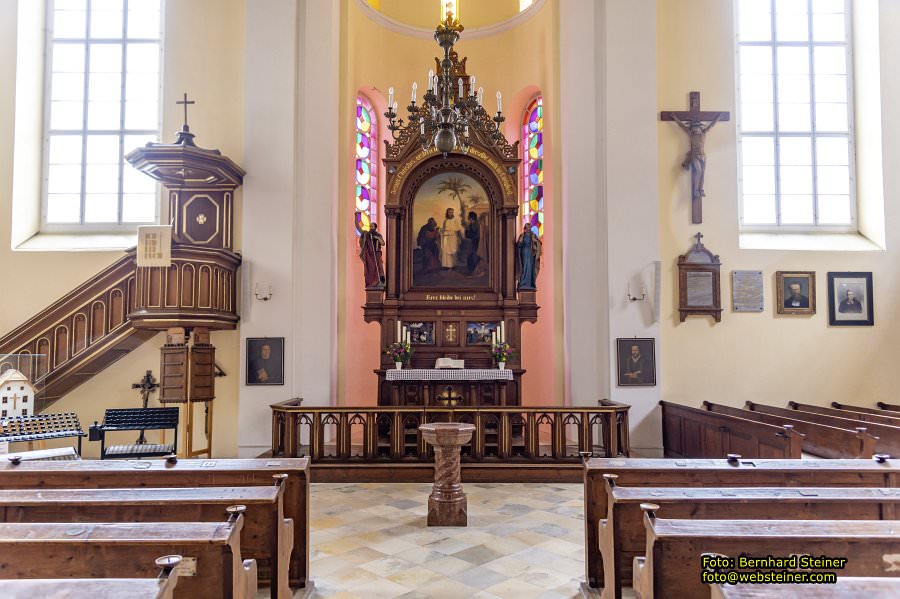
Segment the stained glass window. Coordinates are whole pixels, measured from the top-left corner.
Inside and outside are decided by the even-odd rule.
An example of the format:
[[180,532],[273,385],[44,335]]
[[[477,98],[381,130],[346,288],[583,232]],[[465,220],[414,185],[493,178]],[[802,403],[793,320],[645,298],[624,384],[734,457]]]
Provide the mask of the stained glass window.
[[521,212],[524,224],[530,224],[535,235],[542,237],[544,232],[543,147],[543,140],[542,97],[537,97],[529,105],[524,115],[523,124],[523,145],[525,149],[525,156],[523,168],[523,200]]
[[377,124],[374,110],[368,100],[362,96],[358,96],[356,104],[355,163],[354,183],[355,187],[355,224],[357,235],[364,231],[369,229],[371,224],[377,221]]

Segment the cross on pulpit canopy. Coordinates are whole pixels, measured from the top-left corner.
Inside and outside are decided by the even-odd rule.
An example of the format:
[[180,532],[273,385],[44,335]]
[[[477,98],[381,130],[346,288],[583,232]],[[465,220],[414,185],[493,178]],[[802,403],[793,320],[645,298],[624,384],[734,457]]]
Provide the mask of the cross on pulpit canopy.
[[674,121],[688,134],[690,141],[690,148],[682,164],[682,168],[691,170],[692,224],[702,224],[702,199],[705,194],[703,186],[704,182],[706,163],[706,156],[704,151],[705,135],[717,122],[730,120],[730,113],[721,111],[701,111],[700,106],[700,92],[692,91],[689,95],[689,111],[663,111],[660,115],[661,121]]
[[696,245],[698,246],[702,246],[702,239],[703,237],[702,233],[698,232],[695,236],[696,240],[697,240]]
[[183,95],[183,100],[177,101],[176,104],[184,106],[184,117],[183,130],[189,130],[188,123],[188,105],[192,105],[197,102],[188,99],[188,94],[185,92]]

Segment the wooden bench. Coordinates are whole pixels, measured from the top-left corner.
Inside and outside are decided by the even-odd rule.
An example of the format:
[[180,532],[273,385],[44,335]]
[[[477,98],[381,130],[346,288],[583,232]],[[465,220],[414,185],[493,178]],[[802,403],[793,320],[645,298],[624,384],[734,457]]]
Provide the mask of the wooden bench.
[[617,483],[622,486],[665,487],[881,487],[894,488],[900,486],[900,460],[887,459],[882,462],[861,459],[807,460],[744,459],[737,457],[733,459],[705,459],[593,458],[585,460],[584,469],[585,564],[587,581],[590,587],[603,587],[603,571],[599,543],[599,528],[601,519],[606,518],[608,511],[606,484],[603,475],[609,473],[618,475]]
[[[852,428],[862,423],[857,420],[797,410],[793,410],[747,401],[744,406],[749,410],[789,418],[792,414],[806,421],[829,426],[848,428]],[[878,438],[875,444],[875,451],[895,455],[900,455],[900,427],[891,425],[872,422],[865,422],[864,424],[868,432]]]
[[272,474],[287,473],[283,499],[284,517],[294,521],[294,539],[290,562],[290,584],[294,587],[306,587],[309,568],[309,462],[307,458],[282,458],[277,459],[220,459],[216,460],[182,459],[172,462],[165,460],[126,461],[122,460],[83,460],[72,462],[23,462],[17,465],[0,461],[0,488],[11,489],[64,488],[174,488],[272,485]]
[[900,412],[900,404],[890,404],[880,401],[875,404],[879,408],[886,411],[896,412]]
[[631,581],[633,559],[644,552],[646,545],[640,504],[653,503],[662,506],[665,514],[672,518],[728,519],[726,518],[793,520],[893,520],[900,512],[900,489],[881,488],[755,487],[736,488],[626,487],[616,484],[617,474],[606,474],[608,517],[600,523],[600,550],[603,561],[605,587],[600,597],[620,599],[621,586]]
[[240,532],[243,524],[243,506],[230,506],[228,510],[228,520],[224,522],[134,523],[0,523],[0,577],[10,579],[60,577],[86,578],[95,577],[142,577],[154,575],[152,556],[167,553],[183,556],[174,597],[193,598],[216,598],[253,599],[256,593],[257,573],[255,560],[241,558]]
[[62,447],[64,448],[44,449],[11,453],[6,456],[7,460],[11,462],[32,461],[63,460],[79,460],[81,459],[73,447]]
[[888,410],[881,409],[877,407],[876,408],[845,404],[834,401],[830,403],[832,408],[841,409],[880,415],[884,415],[894,417],[900,417],[898,413]]
[[[701,553],[712,553],[735,558],[742,555],[755,557],[805,555],[848,558],[842,568],[824,567],[815,570],[835,572],[839,575],[880,577],[900,575],[900,571],[893,572],[893,564],[882,557],[900,554],[900,523],[893,521],[768,520],[764,522],[753,520],[708,520],[664,519],[655,517],[658,506],[644,503],[644,522],[647,538],[645,555],[634,559],[633,585],[637,599],[652,599],[656,597],[676,597],[680,599],[704,598],[709,596],[709,589],[701,580]],[[786,568],[765,568],[765,570],[782,570]]]
[[867,431],[867,426],[857,426],[863,423],[857,423],[851,428],[841,428],[808,421],[799,413],[778,416],[766,413],[731,407],[704,401],[703,405],[706,410],[720,414],[730,415],[775,425],[792,425],[797,432],[805,434],[802,440],[802,450],[809,454],[831,459],[844,458],[864,458],[874,454],[878,439]]
[[773,458],[801,458],[802,436],[788,426],[775,426],[729,415],[713,414],[707,411],[669,402],[661,401],[663,441],[667,457],[708,458],[724,457],[729,453],[739,453],[748,457]]
[[[125,459],[149,457],[160,457],[177,453],[177,436],[179,408],[175,407],[165,408],[140,408],[106,409],[102,425],[95,422],[89,429],[89,440],[101,442],[100,459],[114,458]],[[132,444],[106,445],[106,432],[140,431],[139,441]],[[141,442],[145,430],[173,430],[173,443],[151,443]]]
[[162,570],[156,578],[89,578],[0,580],[0,595],[6,599],[80,599],[88,597],[92,599],[120,599],[125,596],[131,599],[172,599],[178,578],[176,567],[183,559],[179,555],[167,555],[157,559],[154,564]]
[[900,413],[892,416],[888,416],[889,412],[883,412],[880,414],[865,412],[849,408],[840,408],[817,406],[790,401],[788,401],[788,409],[814,413],[850,419],[894,426],[900,426]]
[[239,504],[246,507],[241,538],[241,550],[244,557],[256,560],[261,582],[267,579],[272,599],[288,599],[293,596],[289,586],[288,568],[293,542],[293,522],[283,517],[284,474],[276,474],[274,486],[117,489],[80,489],[0,490],[0,522],[14,523],[48,522],[66,523],[97,522],[220,522],[226,506]]
[[77,452],[80,456],[82,437],[86,436],[76,413],[48,413],[6,418],[0,419],[0,442],[26,442],[30,450],[36,442],[40,444],[48,440],[71,438],[77,438]]
[[875,599],[900,597],[900,579],[892,578],[858,577],[846,577],[840,576],[834,584],[802,584],[780,585],[765,584],[711,585],[710,599],[770,599],[774,597],[784,597],[786,593],[807,599]]

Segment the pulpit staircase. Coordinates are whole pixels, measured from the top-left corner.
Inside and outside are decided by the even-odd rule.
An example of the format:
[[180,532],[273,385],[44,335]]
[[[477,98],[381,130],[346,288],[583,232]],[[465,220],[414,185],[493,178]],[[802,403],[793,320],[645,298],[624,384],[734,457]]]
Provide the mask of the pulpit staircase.
[[42,411],[73,389],[118,360],[156,334],[153,330],[135,328],[127,316],[134,310],[135,272],[135,253],[130,251],[115,262],[36,314],[24,323],[0,338],[0,371],[14,367],[30,378],[38,391],[36,410]]

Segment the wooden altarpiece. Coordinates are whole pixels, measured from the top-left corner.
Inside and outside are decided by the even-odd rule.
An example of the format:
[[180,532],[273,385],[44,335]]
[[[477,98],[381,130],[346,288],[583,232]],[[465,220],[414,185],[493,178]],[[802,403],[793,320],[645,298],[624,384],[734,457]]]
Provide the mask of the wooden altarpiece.
[[[521,323],[536,322],[538,309],[535,290],[517,290],[516,238],[520,232],[519,205],[519,141],[511,144],[502,134],[493,138],[473,130],[467,152],[443,154],[433,148],[423,149],[418,129],[408,125],[396,133],[393,143],[385,140],[386,191],[385,195],[386,287],[366,289],[365,321],[381,323],[381,335],[378,401],[379,405],[520,405],[523,371],[521,367]],[[428,187],[452,177],[470,184],[468,199],[446,195],[445,206],[463,208],[474,197],[481,204],[481,254],[479,277],[452,272],[466,270],[465,265],[437,270],[425,284],[415,271],[423,269],[421,241],[426,222],[415,202],[429,202]],[[420,324],[432,332],[429,339],[412,339],[413,356],[409,368],[434,369],[436,358],[447,357],[465,360],[465,369],[496,369],[489,353],[490,335],[484,332],[502,321],[506,338],[514,352],[506,367],[514,373],[511,381],[448,381],[436,373],[433,380],[393,382],[386,380],[386,373],[395,363],[382,350],[397,339],[397,323],[406,326]],[[470,81],[462,61],[452,51],[453,80]]]

